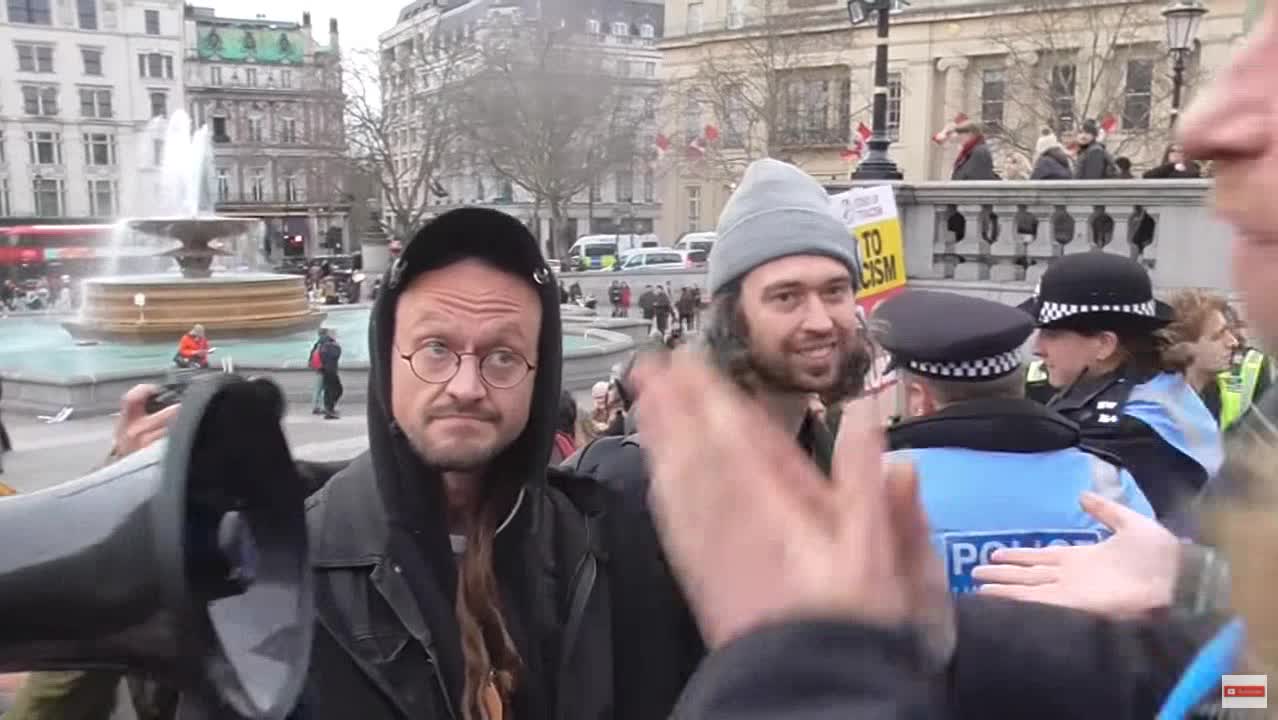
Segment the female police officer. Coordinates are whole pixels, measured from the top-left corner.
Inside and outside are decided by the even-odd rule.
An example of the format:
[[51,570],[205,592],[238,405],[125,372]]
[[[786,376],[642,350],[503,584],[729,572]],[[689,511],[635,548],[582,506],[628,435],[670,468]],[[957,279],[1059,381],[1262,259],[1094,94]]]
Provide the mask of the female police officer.
[[1021,307],[1035,316],[1039,329],[1034,348],[1058,393],[1048,405],[1081,425],[1086,443],[1116,455],[1135,478],[1161,520],[1168,521],[1191,500],[1220,467],[1223,452],[1220,435],[1213,417],[1183,377],[1184,365],[1172,357],[1158,331],[1174,319],[1171,307],[1153,298],[1150,276],[1140,263],[1122,256],[1103,252],[1087,252],[1057,258],[1044,273],[1036,295]]

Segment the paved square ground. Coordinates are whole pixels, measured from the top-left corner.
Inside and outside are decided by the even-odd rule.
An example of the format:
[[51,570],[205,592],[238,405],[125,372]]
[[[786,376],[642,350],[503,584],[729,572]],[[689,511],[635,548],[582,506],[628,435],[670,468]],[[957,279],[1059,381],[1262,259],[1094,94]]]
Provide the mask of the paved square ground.
[[[74,416],[62,423],[46,424],[32,416],[6,410],[3,420],[13,442],[14,450],[4,455],[2,481],[20,491],[28,492],[77,478],[98,467],[110,450],[116,416],[78,418]],[[340,409],[344,415],[338,420],[328,420],[312,415],[308,408],[298,407],[292,409],[284,425],[294,456],[314,460],[340,460],[354,457],[368,447],[363,403],[359,402]]]

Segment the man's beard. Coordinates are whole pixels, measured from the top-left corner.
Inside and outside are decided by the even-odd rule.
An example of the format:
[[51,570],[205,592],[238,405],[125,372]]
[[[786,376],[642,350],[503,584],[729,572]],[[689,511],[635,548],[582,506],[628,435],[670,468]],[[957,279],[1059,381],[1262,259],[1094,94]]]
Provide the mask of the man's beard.
[[772,390],[787,393],[817,393],[827,402],[838,401],[856,396],[863,390],[866,376],[873,364],[869,346],[857,336],[837,342],[828,377],[813,377],[799,366],[796,352],[788,348],[778,353],[762,354],[751,350],[749,357],[751,367],[759,382]]

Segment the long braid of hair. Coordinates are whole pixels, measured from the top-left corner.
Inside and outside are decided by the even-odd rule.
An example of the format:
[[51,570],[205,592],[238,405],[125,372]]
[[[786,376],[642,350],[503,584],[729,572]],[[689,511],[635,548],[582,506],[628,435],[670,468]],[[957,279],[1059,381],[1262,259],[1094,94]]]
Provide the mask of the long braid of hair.
[[500,493],[487,493],[467,536],[467,545],[460,564],[456,610],[460,628],[464,663],[464,689],[462,713],[464,720],[499,720],[490,716],[485,700],[490,683],[497,692],[502,708],[502,717],[507,718],[522,662],[502,616],[499,590],[494,570],[494,549],[496,532],[505,504]]

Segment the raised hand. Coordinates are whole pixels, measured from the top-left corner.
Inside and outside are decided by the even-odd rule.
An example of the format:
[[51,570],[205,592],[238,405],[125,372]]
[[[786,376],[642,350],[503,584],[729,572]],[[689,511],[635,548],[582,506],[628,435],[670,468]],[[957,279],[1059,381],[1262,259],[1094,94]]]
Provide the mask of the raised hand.
[[979,592],[1012,599],[1060,605],[1103,614],[1118,619],[1137,617],[1170,605],[1179,564],[1180,544],[1175,536],[1156,522],[1120,504],[1093,493],[1085,493],[1081,500],[1083,509],[1114,532],[1112,536],[1095,545],[1035,548],[1001,549],[991,555],[992,564],[973,569],[973,578],[982,584]]

